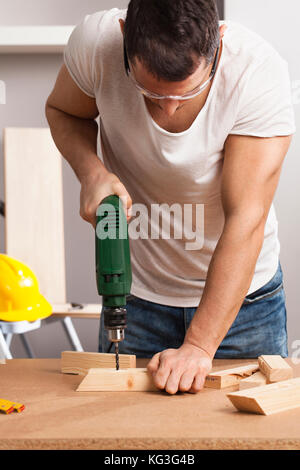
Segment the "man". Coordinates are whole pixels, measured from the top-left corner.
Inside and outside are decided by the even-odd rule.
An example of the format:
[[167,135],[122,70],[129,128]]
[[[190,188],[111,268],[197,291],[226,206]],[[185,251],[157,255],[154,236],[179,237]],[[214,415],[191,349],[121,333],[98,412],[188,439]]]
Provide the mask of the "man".
[[[214,0],[131,0],[127,12],[114,9],[89,15],[73,32],[65,51],[64,62],[46,106],[46,113],[55,143],[75,172],[81,184],[80,215],[95,227],[96,207],[108,194],[117,194],[125,201],[128,221],[135,206],[146,208],[146,219],[150,210],[160,208],[164,221],[170,214],[166,208],[187,208],[182,237],[163,237],[157,218],[149,222],[150,232],[141,227],[141,236],[130,239],[133,274],[132,292],[127,303],[128,326],[125,339],[120,345],[120,352],[152,358],[148,366],[156,386],[172,394],[181,391],[199,392],[210,369],[213,357],[230,358],[255,357],[263,353],[287,355],[286,312],[277,233],[277,221],[272,203],[283,161],[295,131],[288,74],[286,64],[271,46],[254,33],[234,23],[219,24]],[[99,114],[103,164],[97,156],[97,125],[95,120]],[[99,351],[107,351],[108,343],[101,324]],[[174,213],[170,224],[173,232],[182,221],[182,213]],[[191,235],[203,231],[203,236],[193,245]]]

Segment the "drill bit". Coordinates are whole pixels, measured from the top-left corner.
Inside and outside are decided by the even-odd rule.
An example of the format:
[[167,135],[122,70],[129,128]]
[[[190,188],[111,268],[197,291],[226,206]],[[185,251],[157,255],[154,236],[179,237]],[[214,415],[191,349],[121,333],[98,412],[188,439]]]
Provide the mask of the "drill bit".
[[115,343],[115,347],[116,363],[116,370],[119,370],[119,346],[118,342]]

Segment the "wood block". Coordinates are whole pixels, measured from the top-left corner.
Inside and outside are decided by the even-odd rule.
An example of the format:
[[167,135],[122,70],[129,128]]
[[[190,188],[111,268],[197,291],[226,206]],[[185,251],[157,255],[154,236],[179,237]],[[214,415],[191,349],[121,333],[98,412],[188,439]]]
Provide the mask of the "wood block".
[[147,392],[154,391],[159,391],[154,385],[151,375],[148,372],[146,368],[128,369],[119,370],[111,369],[91,368],[78,387],[76,391],[143,391]]
[[227,396],[235,407],[239,410],[254,413],[268,415],[283,411],[300,407],[300,377],[280,382],[257,387],[248,390],[244,390],[227,394]]
[[205,387],[219,389],[239,384],[240,380],[245,377],[247,377],[251,375],[259,369],[258,363],[253,363],[247,365],[225,370],[215,372],[211,372],[206,378],[205,383]]
[[[66,351],[61,352],[61,372],[64,373],[86,375],[91,368],[115,368],[115,354],[99,353],[88,352]],[[121,369],[136,368],[136,355],[131,355],[119,354],[119,364]]]
[[283,358],[279,355],[263,355],[258,358],[259,366],[260,370],[266,375],[267,379],[267,383],[272,383],[282,381],[289,379],[293,377],[293,370]]
[[252,388],[265,385],[267,384],[267,379],[265,375],[261,372],[259,371],[248,377],[246,378],[241,380],[239,384],[239,390],[244,390],[250,388]]

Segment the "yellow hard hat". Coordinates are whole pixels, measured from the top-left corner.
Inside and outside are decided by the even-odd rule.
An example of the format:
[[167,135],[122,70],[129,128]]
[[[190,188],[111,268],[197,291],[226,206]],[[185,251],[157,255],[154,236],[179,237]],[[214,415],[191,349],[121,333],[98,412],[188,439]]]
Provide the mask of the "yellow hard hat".
[[38,284],[37,278],[30,268],[23,263],[5,254],[0,254],[0,320],[12,322],[26,320],[31,322],[43,318],[48,317],[52,312],[52,307],[46,299],[40,294]]

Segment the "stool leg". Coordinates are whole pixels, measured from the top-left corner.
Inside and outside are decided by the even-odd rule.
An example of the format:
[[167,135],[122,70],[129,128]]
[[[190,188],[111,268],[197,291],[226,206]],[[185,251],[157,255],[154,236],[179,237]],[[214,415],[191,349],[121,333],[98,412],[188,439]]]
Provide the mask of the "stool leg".
[[29,358],[34,358],[35,356],[29,342],[26,337],[25,334],[20,334],[21,339],[24,347]]
[[12,356],[8,346],[7,345],[3,334],[1,328],[0,329],[0,356],[3,354],[6,359],[12,359]]
[[10,347],[11,342],[13,334],[11,333],[6,333],[8,334],[4,335],[5,336],[5,340],[8,347]]
[[83,352],[83,349],[76,331],[74,327],[70,317],[64,317],[62,321],[63,321],[63,325],[67,334],[68,337],[75,350],[78,351]]

